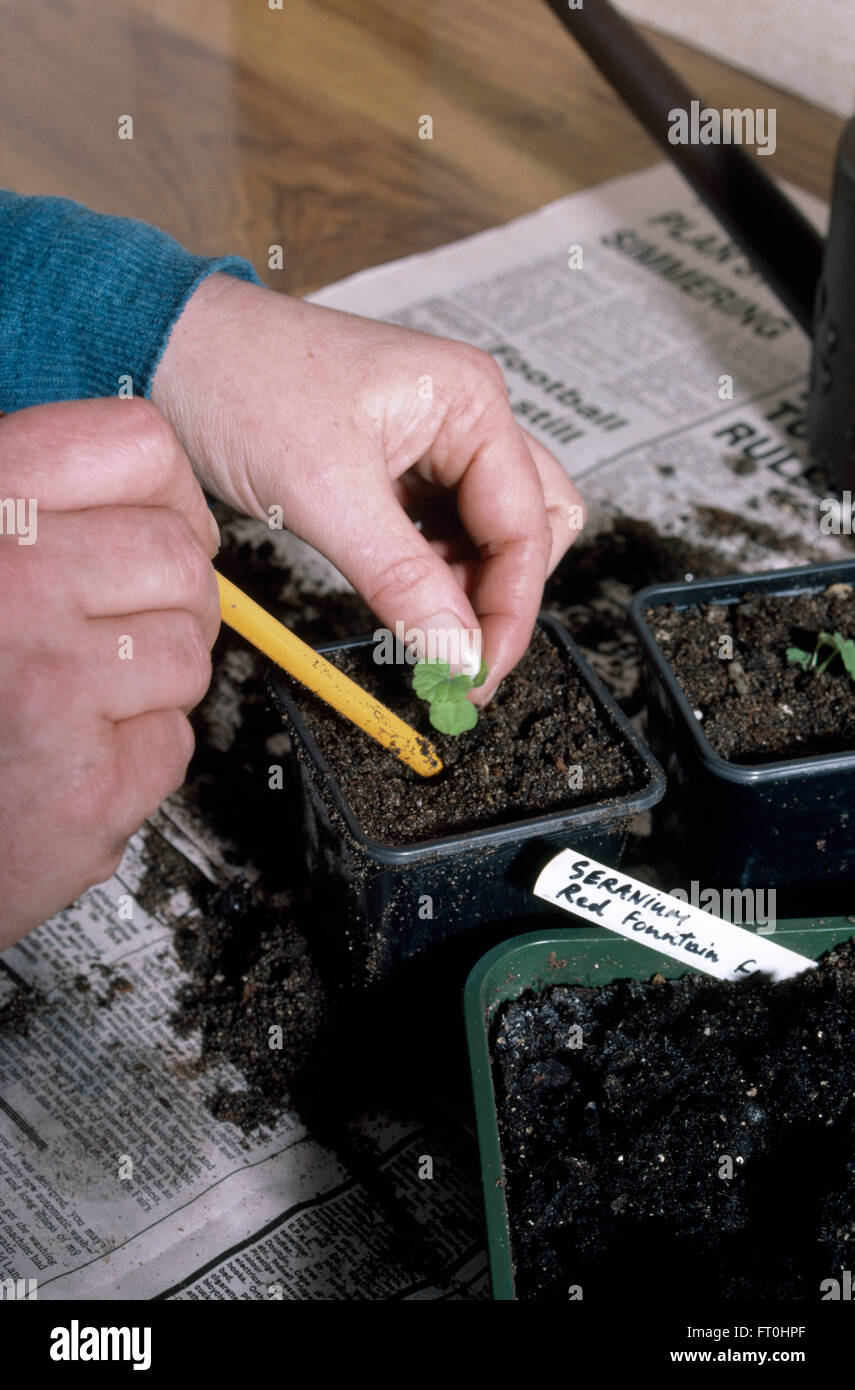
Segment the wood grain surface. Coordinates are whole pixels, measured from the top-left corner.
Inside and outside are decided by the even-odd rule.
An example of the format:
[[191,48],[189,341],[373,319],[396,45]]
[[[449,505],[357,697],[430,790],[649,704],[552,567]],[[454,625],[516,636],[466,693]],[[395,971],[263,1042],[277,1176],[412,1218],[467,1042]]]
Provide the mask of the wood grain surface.
[[[0,0],[0,187],[68,196],[102,210],[152,221],[201,254],[234,252],[250,258],[270,286],[299,294],[372,264],[426,249],[499,223],[599,180],[645,167],[661,156],[540,0],[284,0],[280,11],[264,0]],[[765,168],[827,198],[839,119],[671,40],[650,36],[705,100],[714,105],[776,106],[778,149]],[[286,261],[282,271],[268,270],[268,246],[282,244]],[[119,117],[133,116],[134,140],[118,139]],[[418,139],[419,117],[433,118],[434,139]]]

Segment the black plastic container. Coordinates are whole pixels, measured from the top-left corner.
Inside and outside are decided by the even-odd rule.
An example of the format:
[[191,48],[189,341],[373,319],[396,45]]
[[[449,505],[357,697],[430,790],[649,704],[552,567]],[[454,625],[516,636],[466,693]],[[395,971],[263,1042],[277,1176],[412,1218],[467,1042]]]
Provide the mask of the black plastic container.
[[[661,800],[665,780],[657,763],[560,624],[545,615],[539,621],[554,642],[565,650],[603,719],[626,746],[638,770],[639,791],[621,798],[405,846],[392,846],[375,841],[363,831],[289,691],[274,672],[269,677],[270,692],[288,724],[304,800],[304,833],[308,868],[327,936],[347,977],[366,985],[383,980],[393,969],[467,929],[495,925],[506,934],[508,928],[555,911],[532,894],[531,888],[540,869],[565,844],[615,866],[620,859],[630,818]],[[372,645],[371,637],[325,645],[318,649],[326,653]]]
[[650,674],[647,727],[648,741],[666,771],[667,794],[654,819],[655,830],[670,837],[670,847],[691,866],[693,876],[703,887],[774,888],[784,895],[778,909],[790,916],[806,907],[825,912],[851,907],[855,868],[855,750],[754,765],[729,763],[714,751],[644,617],[645,610],[667,604],[683,609],[703,604],[737,602],[750,592],[777,595],[821,592],[835,582],[855,583],[855,560],[684,583],[650,586],[633,597],[630,619],[643,647]]

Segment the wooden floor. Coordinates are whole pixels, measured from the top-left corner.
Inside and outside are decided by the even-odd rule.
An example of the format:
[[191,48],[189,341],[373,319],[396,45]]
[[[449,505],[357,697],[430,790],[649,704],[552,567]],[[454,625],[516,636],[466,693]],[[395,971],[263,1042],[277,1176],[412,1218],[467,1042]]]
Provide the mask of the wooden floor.
[[[429,248],[509,219],[595,181],[644,167],[660,155],[539,0],[283,0],[283,10],[270,9],[267,0],[0,0],[0,185],[24,192],[66,195],[106,211],[154,221],[200,254],[234,252],[249,257],[271,286],[301,294],[368,265]],[[777,152],[765,166],[826,198],[840,120],[678,44],[654,40],[708,103],[777,107]],[[269,245],[283,244],[286,266],[279,272],[267,269]],[[433,117],[434,140],[418,139],[419,116]],[[118,139],[119,117],[133,117],[133,140]]]

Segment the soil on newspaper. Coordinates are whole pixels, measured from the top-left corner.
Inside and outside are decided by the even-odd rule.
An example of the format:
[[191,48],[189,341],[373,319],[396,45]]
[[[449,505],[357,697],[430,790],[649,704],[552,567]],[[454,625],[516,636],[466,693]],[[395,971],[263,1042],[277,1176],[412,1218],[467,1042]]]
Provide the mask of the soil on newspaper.
[[[326,996],[288,895],[266,895],[240,878],[222,889],[214,886],[166,842],[153,834],[146,843],[147,868],[136,895],[144,909],[173,926],[176,950],[189,981],[181,987],[172,1023],[180,1037],[200,1033],[201,1051],[197,1072],[203,1073],[223,1064],[232,1064],[242,1075],[247,1089],[220,1084],[209,1098],[212,1114],[249,1132],[261,1125],[271,1125],[290,1100],[295,1080],[308,1070],[328,1012]],[[169,899],[184,889],[193,900],[194,908],[175,923],[170,912]],[[270,1026],[282,1029],[271,1046]]]
[[[805,669],[786,657],[789,648],[813,653],[819,632],[855,639],[855,592],[850,584],[834,584],[818,595],[777,596],[753,594],[732,605],[706,604],[684,609],[662,606],[646,610],[651,629],[693,708],[701,712],[702,726],[717,754],[734,763],[759,763],[855,749],[855,678],[851,677],[838,653],[824,671]],[[819,665],[832,653],[828,646],[819,652]]]
[[426,704],[412,692],[411,667],[374,662],[372,647],[332,654],[336,665],[389,706],[436,746],[444,770],[425,780],[292,682],[291,691],[362,829],[385,844],[406,844],[625,795],[645,784],[644,768],[604,719],[565,652],[539,627],[524,657],[504,681],[472,731],[458,738],[441,734],[430,727]]
[[325,995],[306,941],[289,910],[268,903],[259,891],[239,882],[212,895],[203,922],[189,921],[175,933],[179,957],[193,980],[180,995],[178,1019],[181,1032],[200,1030],[204,1063],[230,1062],[244,1077],[247,1090],[221,1085],[212,1096],[210,1109],[217,1118],[231,1121],[246,1131],[274,1122],[279,1111],[290,1102],[296,1079],[308,1068],[325,1019]]
[[692,545],[679,536],[660,534],[648,521],[620,516],[593,537],[584,533],[546,585],[543,607],[562,622],[626,713],[632,717],[643,707],[640,651],[627,616],[632,595],[649,584],[683,580],[689,575],[709,578],[732,572],[734,561],[719,554],[712,546]]
[[716,1299],[819,1299],[821,1283],[851,1267],[855,1230],[855,1105],[851,1082],[855,1063],[855,942],[849,941],[823,957],[817,968],[781,984],[751,980],[738,984],[689,975],[678,981],[620,982],[596,989],[555,985],[505,1006],[490,1032],[518,1297],[566,1303],[572,1286],[580,1286],[586,1302],[654,1290],[657,1301]]
[[25,1037],[29,1035],[33,1020],[56,1007],[40,989],[34,987],[29,989],[21,985],[6,1003],[0,1007],[0,1033],[16,1034]]

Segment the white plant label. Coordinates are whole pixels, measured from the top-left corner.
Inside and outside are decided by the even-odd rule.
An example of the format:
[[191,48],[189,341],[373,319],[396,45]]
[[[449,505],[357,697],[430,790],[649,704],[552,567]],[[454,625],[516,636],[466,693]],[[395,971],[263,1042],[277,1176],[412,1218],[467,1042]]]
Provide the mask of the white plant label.
[[722,920],[692,905],[568,848],[560,852],[541,872],[533,889],[535,895],[580,917],[720,979],[741,979],[760,971],[778,982],[814,967],[816,962],[753,932]]

